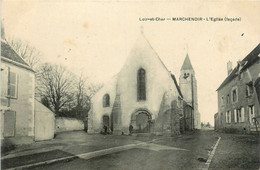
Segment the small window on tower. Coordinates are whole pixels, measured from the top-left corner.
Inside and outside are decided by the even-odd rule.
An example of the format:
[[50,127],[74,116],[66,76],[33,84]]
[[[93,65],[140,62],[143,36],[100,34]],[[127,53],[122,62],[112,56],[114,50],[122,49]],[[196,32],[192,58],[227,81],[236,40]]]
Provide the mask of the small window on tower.
[[184,79],[188,78],[189,77],[189,73],[184,73]]

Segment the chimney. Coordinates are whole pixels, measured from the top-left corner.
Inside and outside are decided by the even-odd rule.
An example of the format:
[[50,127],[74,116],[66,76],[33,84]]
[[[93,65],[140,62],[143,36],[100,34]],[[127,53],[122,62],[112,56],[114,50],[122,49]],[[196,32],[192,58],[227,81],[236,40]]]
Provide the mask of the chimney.
[[229,61],[227,63],[227,72],[229,76],[232,71],[232,63],[233,62]]

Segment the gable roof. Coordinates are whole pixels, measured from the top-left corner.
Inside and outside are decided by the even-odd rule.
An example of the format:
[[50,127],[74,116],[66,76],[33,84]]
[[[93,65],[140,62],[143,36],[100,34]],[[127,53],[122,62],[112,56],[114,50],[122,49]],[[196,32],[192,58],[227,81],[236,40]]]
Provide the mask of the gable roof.
[[164,67],[168,72],[169,72],[169,71],[161,59],[158,54],[153,48],[151,44],[144,34],[145,33],[141,32],[141,36],[149,46],[155,54],[156,56]]
[[187,54],[183,64],[181,68],[181,70],[193,70],[193,68],[189,58],[189,55]]
[[[160,62],[166,70],[170,75],[170,76],[172,79],[175,85],[179,95],[183,98],[183,96],[179,86],[175,77],[174,74],[171,73],[167,68],[161,59],[158,54],[153,48],[151,44],[144,34],[145,33],[141,32],[141,36],[149,46],[155,54],[157,58],[158,58]],[[188,55],[188,53],[186,57],[187,58],[188,56],[188,60],[187,62],[189,62],[189,64],[191,67],[192,68]],[[186,58],[185,60],[186,61]]]
[[[248,68],[252,65],[257,61],[260,60],[259,53],[260,55],[260,43],[254,48],[256,49],[254,49],[240,62],[244,64],[243,68],[240,70],[241,72]],[[237,73],[239,70],[239,66],[237,65],[228,76],[222,83],[217,90],[217,91],[219,90],[231,81],[236,77],[237,77]]]
[[[181,92],[180,88],[174,75],[174,74],[171,73],[167,68],[161,59],[158,54],[153,48],[151,44],[144,34],[145,33],[141,32],[141,36],[149,46],[153,52],[154,52],[156,56],[159,60],[160,62],[166,70],[170,75],[170,77],[171,77],[173,81],[180,96],[183,98],[183,96]],[[189,60],[188,62],[190,63],[189,57],[188,59]]]
[[27,63],[21,58],[7,42],[3,40],[1,40],[1,59],[7,62],[10,62],[15,65],[20,66],[29,70],[33,71]]

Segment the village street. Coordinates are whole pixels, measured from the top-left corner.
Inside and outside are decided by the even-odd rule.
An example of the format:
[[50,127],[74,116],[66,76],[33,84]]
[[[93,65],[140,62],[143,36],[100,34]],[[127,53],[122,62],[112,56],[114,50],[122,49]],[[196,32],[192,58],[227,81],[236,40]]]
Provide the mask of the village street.
[[[232,169],[259,169],[259,151],[258,149],[259,141],[256,135],[241,135],[217,133],[212,130],[199,130],[181,135],[177,137],[155,136],[149,136],[145,135],[137,136],[125,136],[103,135],[98,134],[90,135],[82,131],[59,133],[54,140],[41,142],[26,146],[21,146],[10,152],[2,157],[2,169],[18,168],[29,169],[110,169],[201,169],[205,168],[212,169],[228,169],[232,166]],[[213,160],[208,158],[217,142],[214,153]],[[206,164],[207,159],[211,164]]]

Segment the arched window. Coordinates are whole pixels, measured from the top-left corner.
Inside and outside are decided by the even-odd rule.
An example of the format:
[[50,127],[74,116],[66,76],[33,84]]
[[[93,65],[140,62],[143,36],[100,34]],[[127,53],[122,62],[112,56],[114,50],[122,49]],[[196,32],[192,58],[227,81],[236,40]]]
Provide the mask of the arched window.
[[140,100],[146,100],[146,75],[145,70],[141,68],[141,69],[138,70],[137,77],[137,98],[138,102]]
[[103,107],[109,107],[110,105],[110,98],[109,94],[105,94],[103,97]]

